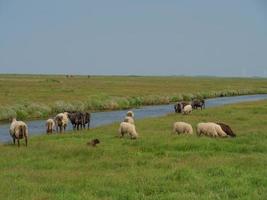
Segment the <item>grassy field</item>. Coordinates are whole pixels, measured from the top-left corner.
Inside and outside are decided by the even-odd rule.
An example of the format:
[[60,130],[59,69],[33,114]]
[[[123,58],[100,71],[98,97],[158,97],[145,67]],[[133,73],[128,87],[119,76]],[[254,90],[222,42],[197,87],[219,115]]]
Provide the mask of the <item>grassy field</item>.
[[[28,149],[22,146],[20,149],[12,145],[0,145],[0,199],[76,199],[109,200],[114,199],[129,200],[144,199],[148,200],[171,199],[175,200],[180,199],[212,200],[217,199],[267,199],[267,134],[266,130],[267,112],[267,101],[260,101],[226,106],[218,108],[210,108],[203,111],[195,111],[191,116],[184,116],[177,114],[171,114],[167,116],[135,121],[140,136],[139,140],[121,139],[117,137],[118,123],[77,133],[70,133],[62,135],[43,136],[31,137]],[[222,121],[230,124],[238,136],[235,138],[219,139],[193,136],[171,135],[172,123],[180,120],[188,122],[195,126],[198,122],[209,121]],[[89,147],[84,144],[92,138],[100,138],[101,144],[96,148]]]
[[267,79],[253,78],[225,78],[203,77],[156,77],[116,76],[92,76],[89,78],[86,76],[75,76],[72,78],[66,78],[66,76],[24,75],[0,75],[0,120],[5,120],[13,116],[16,116],[21,119],[32,118],[43,118],[65,110],[71,111],[74,110],[106,110],[125,109],[142,105],[166,104],[180,100],[189,100],[195,97],[205,98],[221,96],[229,96],[246,94],[267,93]]

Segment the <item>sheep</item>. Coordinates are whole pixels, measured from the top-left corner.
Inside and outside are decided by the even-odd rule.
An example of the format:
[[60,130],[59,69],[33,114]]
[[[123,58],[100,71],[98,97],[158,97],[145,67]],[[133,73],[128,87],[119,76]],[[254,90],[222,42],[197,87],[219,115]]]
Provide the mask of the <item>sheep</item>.
[[182,113],[182,111],[185,106],[191,104],[188,102],[183,101],[179,102],[174,105],[174,109],[176,113]]
[[66,112],[63,113],[60,113],[56,115],[55,119],[56,125],[56,130],[58,133],[58,126],[60,130],[60,133],[62,133],[62,127],[64,131],[65,131],[68,124],[68,113]]
[[191,104],[193,109],[196,109],[201,108],[201,111],[204,107],[205,109],[205,100],[204,99],[198,100],[200,99],[196,99],[192,101]]
[[55,127],[55,123],[53,119],[52,120],[51,118],[47,120],[46,123],[46,133],[48,134],[52,134]]
[[129,134],[131,137],[131,139],[136,139],[138,136],[138,134],[135,128],[135,125],[131,124],[127,122],[121,122],[120,124],[119,131],[118,131],[120,136],[123,137],[125,133],[126,134]]
[[183,108],[182,112],[184,115],[189,114],[192,112],[192,106],[191,105],[187,105]]
[[134,124],[134,119],[131,117],[127,116],[124,118],[124,122],[128,122],[129,123]]
[[126,115],[126,116],[134,118],[134,114],[133,111],[128,111]]
[[85,112],[84,115],[84,123],[83,127],[85,128],[86,123],[87,125],[87,129],[91,128],[90,127],[91,115],[89,112]]
[[211,122],[207,122],[209,123],[199,123],[197,126],[197,134],[199,137],[202,133],[203,134],[207,136],[214,137],[220,136],[218,137],[227,137],[227,135],[218,124]]
[[187,123],[183,122],[175,122],[173,125],[173,132],[176,133],[180,134],[181,133],[191,134],[192,136],[193,132],[193,129],[191,125]]
[[236,134],[234,133],[229,125],[222,123],[215,122],[217,123],[215,124],[218,124],[226,134],[232,137],[236,137]]
[[17,121],[16,118],[13,118],[10,127],[9,131],[11,136],[13,139],[13,144],[15,144],[15,140],[17,139],[18,146],[19,148],[20,144],[19,140],[24,138],[25,140],[25,144],[27,147],[28,143],[28,128],[26,124],[22,121]]

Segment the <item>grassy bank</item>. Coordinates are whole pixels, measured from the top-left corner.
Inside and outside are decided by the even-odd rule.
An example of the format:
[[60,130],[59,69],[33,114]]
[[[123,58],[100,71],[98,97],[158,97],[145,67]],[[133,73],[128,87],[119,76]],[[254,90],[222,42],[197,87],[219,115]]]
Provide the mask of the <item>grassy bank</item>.
[[19,119],[39,118],[43,118],[65,110],[71,111],[74,110],[87,110],[92,111],[124,109],[146,105],[166,104],[180,100],[189,100],[193,98],[209,98],[214,97],[253,94],[267,93],[267,79],[253,78],[224,78],[202,77],[134,77],[92,76],[88,78],[87,76],[75,76],[71,78],[66,78],[66,76],[24,75],[0,75],[0,120],[4,120],[16,115]]
[[[158,200],[163,199],[194,199],[198,200],[217,199],[267,199],[267,135],[266,131],[267,111],[267,101],[260,101],[207,109],[203,111],[195,111],[191,116],[185,116],[173,114],[163,117],[136,121],[137,129],[140,135],[139,140],[121,139],[117,138],[118,123],[103,127],[77,133],[71,133],[63,135],[41,136],[31,138],[28,149],[24,147],[18,148],[12,145],[0,145],[0,199],[102,199],[127,199],[131,200],[142,199]],[[223,121],[231,125],[237,135],[237,138],[217,139],[204,137],[171,135],[172,123],[178,120],[189,122],[194,126],[201,121]],[[101,144],[96,148],[90,148],[84,144],[92,138],[100,138]]]

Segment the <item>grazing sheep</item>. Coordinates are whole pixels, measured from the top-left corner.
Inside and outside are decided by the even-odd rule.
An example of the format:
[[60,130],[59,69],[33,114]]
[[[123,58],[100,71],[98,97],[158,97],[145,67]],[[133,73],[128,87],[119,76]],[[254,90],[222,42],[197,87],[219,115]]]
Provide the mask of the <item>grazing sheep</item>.
[[55,123],[53,119],[52,120],[51,118],[47,120],[46,123],[46,133],[48,134],[52,134],[55,127]]
[[55,118],[56,130],[58,133],[58,126],[60,130],[60,132],[61,134],[64,129],[64,133],[68,124],[68,113],[67,112],[61,113],[57,114]]
[[192,106],[191,105],[187,105],[183,108],[182,113],[185,115],[190,114],[192,111]]
[[131,137],[131,139],[136,139],[138,137],[138,133],[136,132],[135,125],[131,124],[127,122],[121,122],[119,129],[119,133],[122,138],[124,135],[125,134],[129,134]]
[[124,118],[124,122],[128,122],[129,123],[134,124],[134,119],[131,117],[127,116]]
[[189,134],[193,134],[193,129],[191,125],[187,123],[183,122],[175,122],[173,125],[173,132],[176,133],[180,134],[183,133]]
[[128,111],[126,115],[126,116],[134,118],[134,114],[133,111]]
[[188,102],[183,101],[179,102],[174,105],[174,109],[176,113],[182,113],[182,111],[185,106],[191,104]]
[[85,128],[86,124],[87,124],[87,126],[88,130],[90,126],[91,114],[88,112],[69,112],[68,114],[68,118],[69,118],[72,124],[73,128],[74,131],[75,129],[79,130],[79,128]]
[[218,124],[211,122],[207,122],[209,123],[199,123],[197,126],[197,135],[200,136],[201,134],[212,137],[218,137],[216,136],[223,137],[227,137],[227,135]]
[[19,140],[24,138],[25,140],[25,144],[27,147],[28,141],[28,128],[26,124],[22,121],[17,121],[15,117],[14,119],[13,117],[12,122],[10,126],[10,131],[9,129],[10,134],[13,139],[13,144],[15,144],[15,140],[17,140],[18,146],[20,146],[20,144]]
[[236,137],[236,134],[234,133],[229,125],[222,123],[215,122],[217,123],[215,124],[218,124],[226,134],[232,137]]
[[96,147],[96,145],[100,143],[100,140],[98,139],[92,139],[91,141],[87,142],[87,145],[94,147]]

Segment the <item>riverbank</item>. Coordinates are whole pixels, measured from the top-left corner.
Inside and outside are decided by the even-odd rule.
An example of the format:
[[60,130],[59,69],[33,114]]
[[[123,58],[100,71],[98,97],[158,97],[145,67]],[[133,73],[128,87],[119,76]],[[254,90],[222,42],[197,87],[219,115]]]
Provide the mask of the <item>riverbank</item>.
[[[138,199],[182,199],[266,199],[267,189],[266,171],[267,157],[267,136],[266,132],[267,110],[267,101],[259,101],[225,106],[196,111],[190,116],[171,114],[167,116],[150,119],[136,120],[137,130],[141,136],[138,140],[122,139],[117,138],[118,123],[97,128],[88,131],[76,132],[60,135],[45,135],[31,138],[27,149],[22,145],[20,149],[12,145],[0,145],[0,190],[1,188],[0,199],[127,199],[131,200]],[[173,121],[187,121],[195,127],[198,122],[207,121],[222,121],[230,125],[238,136],[235,138],[219,139],[203,137],[178,135],[171,135]],[[86,147],[86,142],[93,138],[98,138],[101,142],[97,148]]]
[[[207,99],[206,102],[206,108],[223,106],[229,104],[233,104],[252,101],[258,101],[267,99],[267,94],[260,95],[248,95],[229,97],[223,97]],[[90,127],[93,128],[114,123],[115,122],[120,122],[125,116],[126,111],[122,110],[117,111],[101,112],[97,112],[91,113],[91,120]],[[173,113],[174,111],[173,105],[168,104],[166,105],[157,105],[147,106],[141,107],[137,109],[132,109],[135,114],[135,119],[140,119],[147,118],[164,116],[168,114]],[[28,125],[29,131],[31,136],[45,134],[45,129],[44,125],[46,120],[33,120],[31,121],[25,121]],[[10,135],[8,134],[10,125],[10,122],[6,123],[0,123],[0,142],[7,142],[11,141]],[[69,123],[67,127],[67,131],[71,131],[73,126]]]
[[0,75],[0,120],[8,120],[11,116],[16,116],[21,119],[43,119],[66,110],[71,111],[75,110],[84,111],[105,111],[126,109],[149,105],[158,105],[167,104],[182,100],[189,100],[193,98],[208,98],[254,94],[263,94],[267,93],[267,79],[257,78],[228,78],[206,77],[161,77],[107,76],[76,76],[67,78],[66,76],[30,75]]

